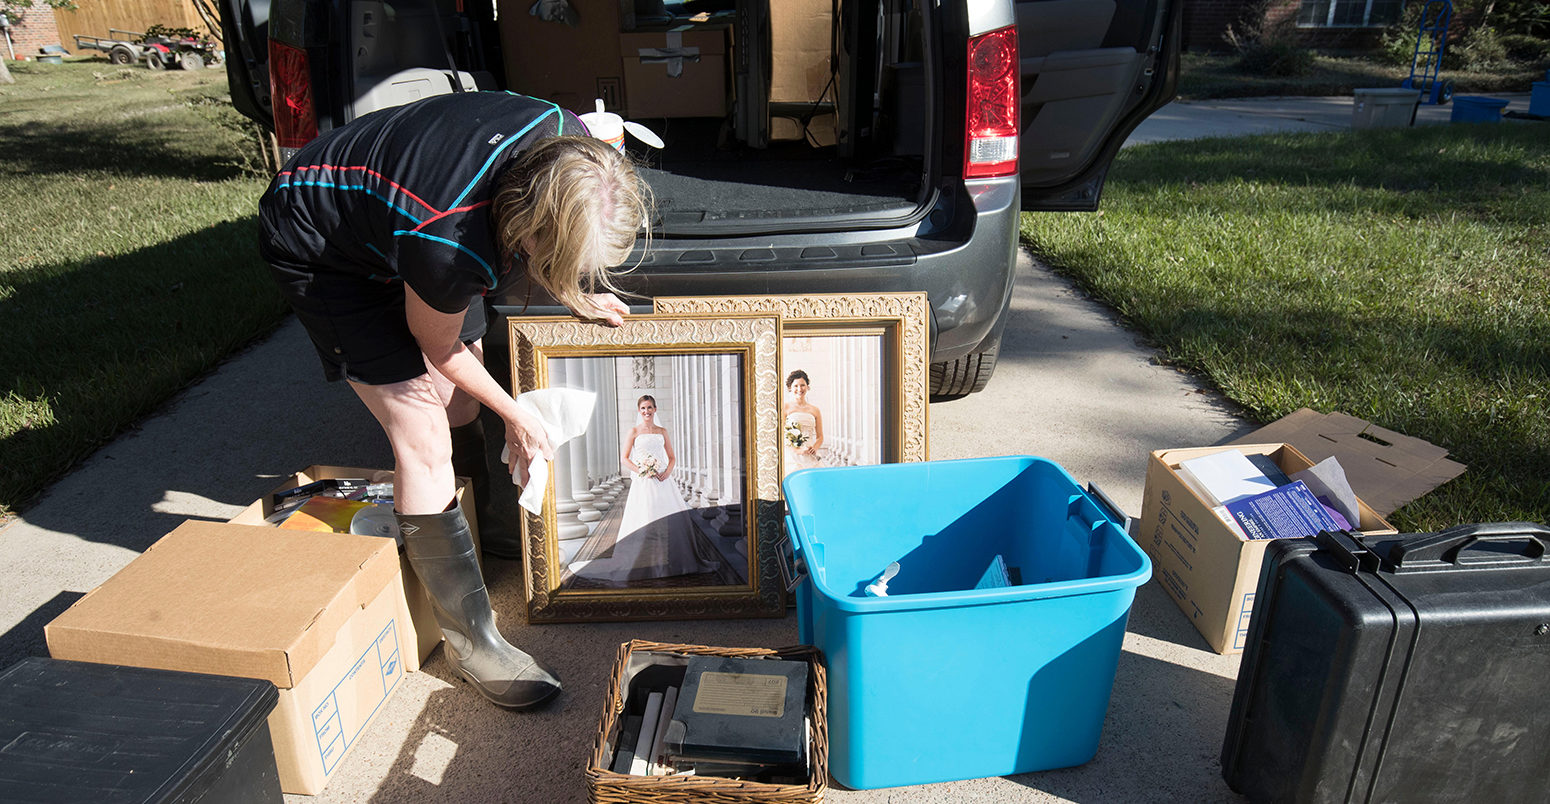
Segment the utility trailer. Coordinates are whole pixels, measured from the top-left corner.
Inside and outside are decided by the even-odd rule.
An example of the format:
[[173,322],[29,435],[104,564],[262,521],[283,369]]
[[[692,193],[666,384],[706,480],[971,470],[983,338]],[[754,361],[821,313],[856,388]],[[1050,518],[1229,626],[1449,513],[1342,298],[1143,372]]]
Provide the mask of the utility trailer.
[[214,45],[193,37],[177,38],[109,28],[110,37],[73,35],[77,50],[95,50],[107,53],[110,64],[125,65],[143,61],[149,69],[158,70],[173,67],[184,69],[201,69],[208,63],[216,63],[220,60]]

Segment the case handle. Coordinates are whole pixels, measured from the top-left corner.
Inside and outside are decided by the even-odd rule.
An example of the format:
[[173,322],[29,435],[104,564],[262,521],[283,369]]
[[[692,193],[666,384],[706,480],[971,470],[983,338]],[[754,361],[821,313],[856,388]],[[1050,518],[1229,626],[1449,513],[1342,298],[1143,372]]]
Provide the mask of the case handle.
[[1476,544],[1484,542],[1528,542],[1522,556],[1540,562],[1544,561],[1546,541],[1550,539],[1550,528],[1530,522],[1500,522],[1460,525],[1449,528],[1430,536],[1395,546],[1391,553],[1391,560],[1396,570],[1408,564],[1413,567],[1424,562],[1441,562],[1457,564],[1461,552]]
[[785,531],[780,540],[776,545],[776,558],[787,593],[793,593],[797,587],[807,576],[807,569],[804,561],[796,555],[794,531],[794,524],[788,514],[784,521]]

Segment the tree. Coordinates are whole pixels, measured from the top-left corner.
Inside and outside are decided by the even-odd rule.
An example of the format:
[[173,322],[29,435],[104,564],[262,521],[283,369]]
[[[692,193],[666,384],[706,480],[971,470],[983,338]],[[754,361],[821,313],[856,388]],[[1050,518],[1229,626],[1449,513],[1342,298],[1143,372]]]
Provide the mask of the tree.
[[[34,6],[34,0],[3,0],[3,5],[0,5],[0,15],[7,17],[8,25],[24,19],[29,10]],[[5,58],[0,58],[0,85],[7,85],[16,82],[10,72]],[[50,8],[76,9],[77,5],[71,0],[43,0],[44,4]]]

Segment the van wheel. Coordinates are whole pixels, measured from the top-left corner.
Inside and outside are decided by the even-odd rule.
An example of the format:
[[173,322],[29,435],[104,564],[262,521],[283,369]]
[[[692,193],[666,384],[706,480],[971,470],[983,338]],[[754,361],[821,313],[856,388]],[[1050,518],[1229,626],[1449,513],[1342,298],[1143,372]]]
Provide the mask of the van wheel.
[[989,349],[947,362],[933,363],[930,368],[931,402],[948,401],[960,399],[985,388],[994,372],[1000,347],[999,341]]

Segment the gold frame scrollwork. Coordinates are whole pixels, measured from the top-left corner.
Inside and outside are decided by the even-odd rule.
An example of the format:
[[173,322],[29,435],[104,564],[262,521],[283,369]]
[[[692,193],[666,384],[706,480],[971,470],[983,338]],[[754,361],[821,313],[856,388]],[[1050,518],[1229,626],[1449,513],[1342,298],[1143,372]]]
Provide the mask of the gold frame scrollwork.
[[744,441],[738,453],[743,457],[742,519],[748,559],[746,585],[667,588],[561,589],[558,515],[552,462],[549,490],[540,516],[523,510],[523,536],[529,619],[530,623],[782,616],[786,613],[784,590],[774,552],[781,533],[779,422],[780,386],[779,369],[780,319],[772,314],[727,315],[672,315],[629,316],[620,328],[607,328],[569,318],[509,317],[513,387],[518,393],[550,386],[549,360],[561,358],[614,357],[731,354],[741,358],[741,397],[738,409]]
[[906,293],[661,297],[652,301],[655,314],[741,314],[772,313],[780,316],[783,338],[850,334],[880,328],[891,356],[889,373],[879,381],[892,386],[885,389],[882,421],[886,422],[884,463],[923,461],[928,459],[930,330],[930,308],[927,293]]

